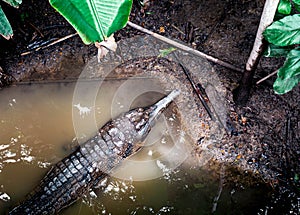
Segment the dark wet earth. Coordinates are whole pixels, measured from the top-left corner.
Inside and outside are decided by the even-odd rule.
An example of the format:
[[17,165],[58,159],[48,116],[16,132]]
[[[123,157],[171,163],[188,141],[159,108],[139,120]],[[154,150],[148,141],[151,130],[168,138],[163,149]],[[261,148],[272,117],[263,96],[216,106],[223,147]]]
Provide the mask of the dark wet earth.
[[[214,147],[220,150],[215,157],[216,162],[223,162],[228,166],[243,174],[252,174],[275,191],[266,201],[266,205],[256,214],[300,214],[300,187],[299,183],[300,167],[300,109],[299,105],[300,97],[299,86],[285,95],[275,95],[272,89],[273,78],[253,88],[251,97],[246,107],[238,107],[234,105],[231,92],[236,86],[242,75],[222,67],[212,64],[227,92],[226,98],[231,119],[238,131],[238,135],[226,136]],[[197,49],[231,63],[237,67],[243,68],[253,43],[264,1],[232,0],[223,1],[177,0],[151,0],[148,6],[144,7],[139,3],[142,1],[135,1],[131,14],[130,20],[135,23],[155,32],[176,40],[181,41]],[[79,37],[75,36],[59,44],[35,52],[32,50],[42,44],[48,44],[56,39],[75,33],[74,29],[56,12],[50,6],[48,1],[25,0],[18,10],[7,6],[1,2],[2,7],[12,24],[14,31],[14,39],[7,41],[0,37],[0,88],[12,82],[18,83],[20,81],[26,82],[46,80],[69,80],[76,79],[87,62],[98,53],[93,45],[85,46]],[[262,58],[258,67],[255,78],[257,80],[272,72],[282,64],[283,59],[270,59]],[[127,26],[115,34],[116,40],[122,40],[144,34]],[[238,181],[238,174],[228,173],[233,175],[231,181]]]

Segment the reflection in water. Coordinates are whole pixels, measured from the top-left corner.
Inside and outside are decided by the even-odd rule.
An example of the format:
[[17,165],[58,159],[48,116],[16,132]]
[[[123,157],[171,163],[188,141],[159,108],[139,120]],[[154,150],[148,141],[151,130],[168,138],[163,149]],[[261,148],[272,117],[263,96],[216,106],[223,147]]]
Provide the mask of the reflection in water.
[[[103,83],[94,107],[89,107],[79,103],[72,107],[72,100],[74,84],[25,85],[8,88],[0,91],[0,214],[6,214],[9,208],[24,199],[25,195],[34,189],[51,165],[70,153],[77,143],[77,139],[72,125],[72,110],[78,112],[78,117],[83,119],[88,116],[91,110],[95,111],[98,125],[102,125],[111,118],[110,108],[112,101],[113,89],[117,88],[118,82],[115,87],[112,83]],[[209,173],[194,164],[187,162],[174,170],[170,167],[178,165],[179,156],[187,157],[178,144],[187,140],[183,131],[180,131],[178,120],[172,111],[174,107],[160,119],[160,121],[147,138],[146,145],[142,151],[125,162],[115,173],[116,177],[126,178],[129,180],[123,180],[115,178],[109,178],[102,183],[106,184],[105,188],[92,190],[81,200],[67,209],[63,210],[61,214],[207,214],[211,212],[213,199],[218,191],[218,176]],[[234,197],[241,194],[237,189],[231,195],[232,189],[225,188],[218,204],[217,213],[221,214],[225,211],[233,211],[237,214],[242,211],[246,214],[258,208],[260,199],[264,196],[260,193],[261,189],[250,190],[243,187],[243,192],[247,193],[247,199],[242,202]],[[137,99],[131,106],[144,105],[149,105],[163,96],[156,93],[150,93]],[[87,130],[81,137],[86,138],[95,131]],[[152,180],[142,181],[143,177],[153,178]],[[163,177],[156,178],[159,174]]]

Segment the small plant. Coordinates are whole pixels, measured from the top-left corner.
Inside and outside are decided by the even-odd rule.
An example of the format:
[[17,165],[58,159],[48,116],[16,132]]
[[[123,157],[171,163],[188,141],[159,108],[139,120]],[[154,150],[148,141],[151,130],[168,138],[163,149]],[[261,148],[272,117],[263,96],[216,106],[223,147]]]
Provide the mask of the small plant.
[[264,56],[271,57],[286,57],[284,65],[279,69],[277,74],[277,78],[273,86],[274,91],[278,94],[283,94],[289,92],[293,87],[297,86],[300,81],[300,16],[299,11],[300,13],[300,0],[281,0],[278,6],[278,17],[284,17],[277,21],[273,22],[263,33],[265,39],[270,43],[266,52]]
[[[13,31],[11,26],[5,14],[0,5],[0,33],[4,38],[9,39],[13,36]],[[16,8],[20,7],[19,6],[22,2],[22,0],[2,0],[5,2]]]

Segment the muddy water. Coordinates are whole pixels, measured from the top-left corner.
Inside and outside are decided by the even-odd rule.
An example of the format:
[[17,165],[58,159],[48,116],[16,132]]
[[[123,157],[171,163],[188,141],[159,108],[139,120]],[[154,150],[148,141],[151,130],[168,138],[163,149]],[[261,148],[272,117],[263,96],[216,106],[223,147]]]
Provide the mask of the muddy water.
[[[0,203],[1,211],[12,203],[21,199],[31,190],[36,186],[49,167],[71,152],[77,146],[77,142],[81,143],[87,139],[96,131],[91,125],[93,121],[88,117],[95,115],[96,124],[101,126],[111,118],[133,107],[150,105],[161,98],[163,94],[156,92],[148,92],[144,95],[133,99],[130,103],[121,101],[122,96],[115,95],[122,82],[118,81],[112,81],[108,82],[104,81],[101,85],[93,106],[84,106],[85,102],[84,95],[78,104],[73,102],[75,83],[55,83],[27,85],[20,85],[16,87],[12,87],[1,92],[0,141],[0,163],[1,201]],[[161,157],[165,153],[170,153],[170,149],[173,141],[169,134],[163,135],[167,129],[165,126],[166,117],[164,115],[158,122],[156,126],[146,140],[146,146],[139,156],[131,157],[119,170],[114,173],[117,178],[126,178],[132,180],[140,180],[158,177],[162,170],[155,166],[155,159]],[[147,85],[152,80],[140,80],[141,86]],[[158,142],[162,142],[164,146],[159,149],[153,146]],[[88,86],[95,83],[85,83]],[[134,164],[139,166],[133,169]],[[173,117],[168,119],[176,121]],[[81,125],[76,127],[76,123]]]
[[[109,81],[103,83],[93,106],[86,106],[84,100],[79,103],[73,101],[75,83],[55,83],[27,85],[21,85],[5,89],[0,92],[0,214],[6,214],[11,207],[23,199],[39,182],[52,165],[70,153],[78,142],[83,142],[92,132],[93,126],[89,129],[88,117],[92,109],[98,124],[101,126],[115,114],[126,111],[126,101],[124,104],[116,95],[121,83]],[[61,212],[61,214],[210,214],[215,204],[217,214],[222,214],[227,210],[228,214],[237,213],[250,214],[258,209],[261,205],[264,189],[259,187],[251,188],[224,187],[217,205],[212,202],[220,190],[218,174],[208,172],[195,163],[188,159],[179,167],[172,171],[182,160],[188,157],[178,144],[178,140],[184,138],[175,134],[181,134],[178,128],[180,123],[173,112],[174,106],[160,120],[147,139],[145,148],[138,154],[130,159],[115,172],[116,178],[108,178],[105,188],[91,191],[81,200]],[[148,105],[161,98],[163,94],[156,92],[149,92],[130,101],[131,107]],[[144,87],[151,80],[139,81]],[[188,145],[188,138],[186,137],[184,143]],[[179,147],[181,154],[174,150]],[[82,125],[85,129],[79,128],[78,124]]]

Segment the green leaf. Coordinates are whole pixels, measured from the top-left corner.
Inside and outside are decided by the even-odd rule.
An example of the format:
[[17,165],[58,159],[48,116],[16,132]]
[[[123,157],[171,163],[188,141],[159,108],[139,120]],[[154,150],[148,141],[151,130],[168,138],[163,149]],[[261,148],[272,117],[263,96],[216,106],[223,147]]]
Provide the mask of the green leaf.
[[280,2],[278,6],[278,11],[279,13],[287,15],[291,13],[291,8],[292,8],[290,0],[280,0]]
[[13,32],[10,24],[1,7],[0,5],[0,33],[4,38],[9,39],[13,36]]
[[2,0],[5,2],[9,4],[14,7],[18,8],[19,6],[22,2],[22,0]]
[[278,73],[278,77],[280,77],[284,79],[290,78],[297,75],[300,75],[300,47],[297,48],[292,50],[288,53],[287,58],[283,66],[279,69]]
[[295,9],[299,12],[300,12],[300,5],[294,5]]
[[300,12],[300,0],[292,0],[294,4],[295,9]]
[[272,23],[264,32],[263,34],[265,38],[268,42],[278,46],[287,46],[291,45],[300,44],[300,14],[294,14],[296,15],[287,16],[282,19]]
[[293,3],[296,4],[300,5],[300,0],[292,0]]
[[50,4],[65,17],[76,30],[79,34],[85,44],[89,44],[93,42],[100,42],[104,40],[116,31],[124,27],[127,23],[131,8],[132,4],[132,0],[50,0]]
[[293,87],[297,86],[300,81],[300,75],[292,77],[291,78],[283,79],[279,77],[276,79],[273,85],[273,90],[274,88],[275,93],[280,94],[284,94],[292,90]]
[[287,58],[284,64],[279,70],[277,74],[278,77],[274,83],[273,88],[277,94],[283,94],[289,91],[294,87],[300,82],[300,47],[297,48],[292,50],[288,53]]
[[264,56],[267,57],[283,57],[287,56],[287,55],[290,51],[291,50],[294,48],[290,46],[284,47],[280,47],[272,44],[268,44],[268,46],[264,52]]
[[159,49],[160,55],[159,53],[158,57],[164,57],[171,53],[172,52],[176,50],[176,48],[172,47],[169,48],[160,50]]

